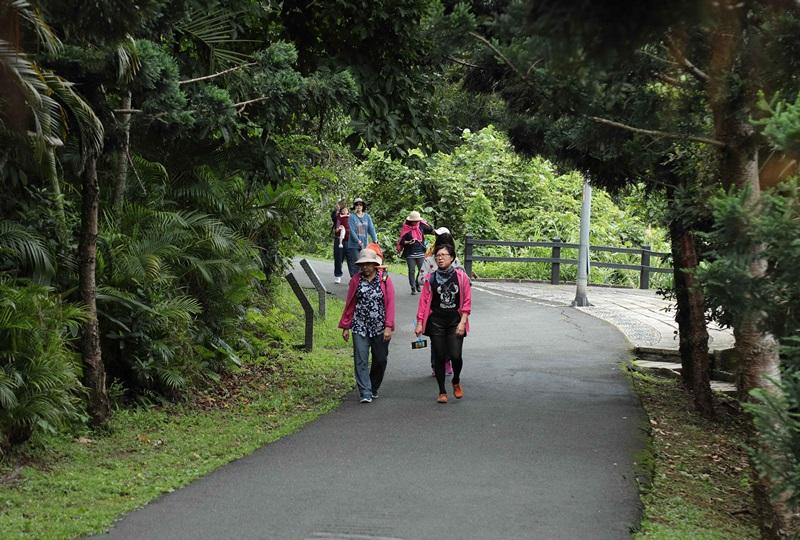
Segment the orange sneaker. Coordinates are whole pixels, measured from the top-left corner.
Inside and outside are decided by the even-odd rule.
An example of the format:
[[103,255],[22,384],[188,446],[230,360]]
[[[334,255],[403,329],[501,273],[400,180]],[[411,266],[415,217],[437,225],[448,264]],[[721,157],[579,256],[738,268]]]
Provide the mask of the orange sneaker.
[[461,383],[454,383],[453,385],[454,397],[457,399],[461,399],[463,396],[463,390],[460,384]]
[[437,402],[441,404],[446,404],[448,401],[448,397],[446,393],[441,393],[438,395]]

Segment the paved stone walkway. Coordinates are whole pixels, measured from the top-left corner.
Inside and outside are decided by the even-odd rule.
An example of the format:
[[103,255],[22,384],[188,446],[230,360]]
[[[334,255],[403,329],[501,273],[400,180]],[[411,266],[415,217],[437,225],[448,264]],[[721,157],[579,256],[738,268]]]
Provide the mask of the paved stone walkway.
[[[578,308],[579,310],[612,324],[624,334],[634,347],[643,347],[673,350],[678,350],[678,329],[671,303],[652,290],[646,290],[589,286],[587,294],[591,306]],[[527,298],[531,301],[556,306],[569,306],[575,297],[576,289],[575,285],[553,285],[540,283],[476,281],[473,286],[489,293]],[[709,336],[709,349],[713,351],[731,348],[735,343],[730,329],[723,329],[713,323],[708,326]]]

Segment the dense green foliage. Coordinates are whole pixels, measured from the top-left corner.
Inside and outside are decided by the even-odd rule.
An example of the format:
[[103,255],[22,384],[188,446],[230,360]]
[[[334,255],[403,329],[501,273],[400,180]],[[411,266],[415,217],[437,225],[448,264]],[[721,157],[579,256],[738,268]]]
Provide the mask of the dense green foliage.
[[[18,463],[0,460],[0,498],[3,502],[0,524],[4,539],[56,539],[77,538],[106,531],[120,515],[143,505],[300,428],[338,405],[353,385],[351,352],[342,346],[341,332],[336,328],[337,318],[331,316],[316,326],[314,353],[301,353],[294,346],[303,341],[303,311],[286,283],[272,289],[269,301],[264,296],[249,307],[240,332],[253,347],[238,349],[243,365],[223,375],[218,385],[195,390],[189,402],[116,411],[108,430],[100,433],[81,430],[76,435],[41,433],[19,451],[23,459]],[[342,303],[332,297],[328,308],[333,312],[342,310]]]
[[[798,412],[800,397],[800,275],[800,182],[795,179],[765,193],[758,208],[746,204],[747,194],[743,192],[720,193],[711,202],[714,211],[715,225],[709,240],[716,248],[712,255],[713,259],[703,264],[700,271],[710,302],[717,310],[715,317],[732,326],[753,310],[765,314],[766,329],[782,343],[782,372],[778,391],[753,390],[757,403],[747,406],[754,416],[766,451],[755,452],[754,456],[761,473],[770,477],[774,483],[774,496],[786,498],[795,508],[800,502],[800,418]],[[755,279],[749,269],[757,259],[765,261],[765,273]],[[734,224],[746,223],[750,233],[747,237],[730,236]],[[752,244],[760,245],[759,256],[753,257]]]
[[[361,2],[265,4],[251,0],[122,2],[107,0],[86,7],[75,1],[0,2],[2,18],[19,24],[20,34],[0,29],[0,178],[5,194],[0,203],[0,272],[5,294],[28,294],[37,308],[8,304],[22,313],[63,309],[65,318],[52,317],[39,348],[58,347],[52,361],[63,364],[63,376],[54,378],[50,410],[40,413],[18,408],[13,421],[32,428],[63,424],[80,411],[81,401],[70,401],[80,390],[73,361],[76,345],[62,336],[65,325],[74,330],[73,305],[87,302],[84,333],[90,334],[96,311],[101,351],[83,339],[84,358],[98,358],[116,403],[186,398],[197,384],[214,379],[240,362],[241,326],[251,297],[265,293],[263,279],[283,272],[291,256],[327,234],[327,207],[358,184],[353,149],[378,147],[395,156],[420,146],[430,153],[453,142],[453,133],[439,111],[447,102],[433,90],[445,74],[439,69],[449,51],[434,38],[470,28],[475,23],[466,9],[446,13],[439,2],[424,0],[378,3],[365,10]],[[14,381],[4,388],[8,405],[28,391],[18,381],[22,358],[37,358],[41,350],[26,350],[16,338],[7,342],[3,364]],[[99,212],[89,205],[95,166],[99,188]],[[101,376],[85,382],[91,396],[105,393]],[[89,227],[96,215],[99,230],[96,238]],[[96,288],[83,278],[88,270],[96,280]],[[46,287],[32,290],[31,280]]]
[[[525,158],[515,153],[507,137],[491,126],[474,133],[468,130],[464,132],[461,144],[448,153],[441,152],[426,156],[419,151],[420,163],[414,166],[407,165],[377,151],[371,152],[359,169],[365,178],[364,193],[368,194],[371,215],[378,225],[381,245],[394,246],[405,215],[416,208],[435,227],[445,226],[453,232],[461,251],[465,235],[486,239],[548,241],[556,237],[566,242],[577,242],[581,208],[582,176],[575,172],[563,174],[551,163],[541,158]],[[664,233],[652,220],[642,199],[634,195],[639,188],[634,187],[627,197],[620,197],[621,207],[603,189],[596,189],[593,196],[591,240],[592,245],[632,247],[648,244],[655,250],[667,250]],[[479,276],[550,279],[549,264],[482,263],[473,267]],[[638,283],[638,276],[629,271],[611,271],[595,268],[592,275],[593,282],[633,286]],[[551,256],[548,248],[488,248],[474,253],[501,256]],[[593,255],[596,260],[627,262],[625,258],[601,252]],[[564,267],[564,279],[574,279],[575,267]]]
[[61,304],[45,287],[31,284],[20,286],[14,286],[0,279],[0,434],[0,451],[27,439],[35,429],[53,432],[67,423],[81,419],[81,403],[80,364],[77,355],[69,349],[69,343],[77,334],[83,315],[76,307]]
[[[544,2],[472,2],[475,9],[485,15],[477,27],[483,38],[469,58],[477,67],[466,74],[465,85],[474,92],[499,95],[507,105],[504,122],[517,148],[589,171],[597,181],[615,189],[644,180],[649,191],[661,191],[667,202],[674,253],[686,261],[676,269],[705,281],[704,289],[678,284],[679,318],[684,375],[707,356],[705,333],[698,322],[706,311],[735,329],[741,383],[748,389],[770,385],[765,375],[777,374],[779,361],[770,333],[782,335],[787,318],[783,288],[797,289],[797,279],[784,281],[786,269],[794,264],[800,245],[763,233],[762,211],[769,214],[771,206],[791,207],[796,193],[774,194],[762,206],[758,201],[761,188],[788,180],[797,169],[797,108],[800,11],[796,5],[779,2],[677,2],[667,6],[662,2]],[[787,404],[797,401],[788,393],[782,411],[769,420],[765,408],[756,424],[763,437],[753,461],[764,471],[765,462],[776,459],[793,470],[796,452],[786,438],[795,428]],[[791,512],[759,503],[760,525],[765,538],[791,534]],[[771,472],[768,479],[754,483],[757,502],[766,501],[766,488],[784,496],[797,491],[797,483],[791,486]],[[701,377],[692,377],[697,407],[713,415],[710,390]],[[718,201],[712,220],[707,196],[721,186],[745,189]],[[775,427],[784,432],[783,443],[769,444]],[[794,231],[793,220],[784,214],[783,231]],[[708,261],[703,271],[693,275],[698,259]],[[704,310],[701,289],[709,294]],[[783,368],[791,358],[784,353]],[[765,221],[779,223],[775,215]],[[759,294],[766,302],[753,301]],[[795,293],[786,294],[789,304]]]
[[[88,7],[78,0],[0,0],[0,85],[0,398],[3,447],[83,418],[84,393],[93,410],[107,371],[112,396],[118,404],[186,399],[205,381],[217,381],[241,362],[241,351],[255,348],[260,338],[240,330],[257,315],[246,308],[270,277],[282,274],[292,254],[330,243],[328,212],[339,198],[365,197],[389,258],[405,214],[418,209],[433,225],[450,227],[462,249],[465,236],[519,240],[577,240],[582,175],[610,191],[594,190],[591,244],[666,249],[665,224],[673,231],[673,248],[699,254],[704,298],[695,298],[696,311],[734,328],[755,320],[758,337],[736,340],[745,357],[778,366],[761,342],[772,333],[783,343],[780,391],[755,393],[760,402],[752,407],[763,441],[753,461],[792,504],[798,500],[797,351],[798,255],[798,184],[785,181],[797,171],[800,68],[800,12],[796,4],[776,2],[611,2],[459,2],[428,0],[310,2],[101,0]],[[547,265],[476,264],[477,275],[547,279]],[[634,273],[593,269],[591,282],[633,285]],[[546,249],[490,248],[481,254],[549,257]],[[635,257],[600,254],[601,260],[636,263]],[[750,361],[740,369],[757,376],[761,363]],[[81,328],[84,370],[75,362]],[[758,181],[764,186],[780,185],[759,201]],[[719,187],[748,187],[715,195]]]

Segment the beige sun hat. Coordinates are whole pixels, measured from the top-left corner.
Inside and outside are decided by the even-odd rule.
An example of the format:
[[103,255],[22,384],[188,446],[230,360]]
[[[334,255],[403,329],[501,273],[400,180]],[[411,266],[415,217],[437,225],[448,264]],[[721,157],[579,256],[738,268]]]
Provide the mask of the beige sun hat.
[[422,219],[421,214],[417,211],[411,211],[406,218],[406,221],[422,221]]
[[365,248],[359,253],[359,257],[355,264],[373,263],[379,266],[382,265],[383,261],[377,254],[373,249]]

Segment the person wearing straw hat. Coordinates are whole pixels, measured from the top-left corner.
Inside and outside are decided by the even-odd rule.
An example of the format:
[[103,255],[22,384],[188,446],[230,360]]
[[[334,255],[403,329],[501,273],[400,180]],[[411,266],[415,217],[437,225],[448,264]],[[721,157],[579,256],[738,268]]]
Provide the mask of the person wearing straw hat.
[[[383,261],[374,250],[367,248],[361,251],[356,262],[360,269],[350,280],[344,309],[338,325],[342,330],[343,339],[347,342],[352,332],[354,357],[354,370],[361,403],[370,403],[376,398],[384,376],[388,357],[388,348],[395,325],[395,294],[393,285],[388,273],[382,265]],[[370,350],[372,355],[371,368],[369,363]]]
[[358,271],[357,262],[356,260],[359,256],[361,251],[366,248],[370,240],[377,243],[377,237],[374,225],[371,217],[366,211],[367,206],[362,198],[358,197],[354,199],[353,208],[349,218],[349,227],[350,235],[346,245],[346,254],[348,262],[348,267],[351,277]]
[[428,223],[424,221],[418,211],[411,211],[406,218],[404,223],[401,228],[396,247],[397,253],[407,260],[408,272],[408,279],[411,290],[411,294],[414,295],[421,290],[421,286],[420,282],[422,263],[425,256],[425,247],[424,235],[433,233],[433,229]]

